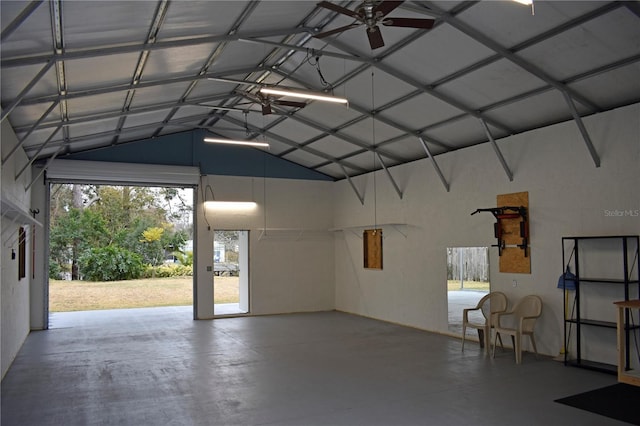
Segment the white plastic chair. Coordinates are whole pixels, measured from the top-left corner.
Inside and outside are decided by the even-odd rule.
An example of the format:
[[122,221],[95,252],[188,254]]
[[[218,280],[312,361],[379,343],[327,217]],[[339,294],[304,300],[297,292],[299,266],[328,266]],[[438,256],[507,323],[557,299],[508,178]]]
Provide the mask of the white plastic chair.
[[[534,329],[537,318],[541,316],[542,310],[542,300],[539,296],[533,295],[528,295],[519,301],[515,306],[512,311],[501,313],[497,315],[497,321],[494,325],[495,334],[493,340],[493,349],[492,356],[495,357],[495,353],[496,339],[502,334],[507,334],[511,336],[512,340],[517,364],[520,364],[522,360],[522,350],[521,346],[522,336],[529,336],[533,348],[536,355],[538,354],[534,336]],[[515,323],[515,328],[509,328],[502,325],[505,316],[513,316]]]
[[[489,349],[491,340],[491,329],[496,321],[497,314],[506,311],[508,302],[505,294],[501,292],[491,292],[482,297],[475,308],[468,308],[463,310],[462,331],[462,351],[464,351],[464,347],[467,327],[477,329],[479,334],[480,346],[485,348],[485,352],[489,353]],[[484,321],[475,321],[469,320],[469,312],[480,310],[484,318]]]

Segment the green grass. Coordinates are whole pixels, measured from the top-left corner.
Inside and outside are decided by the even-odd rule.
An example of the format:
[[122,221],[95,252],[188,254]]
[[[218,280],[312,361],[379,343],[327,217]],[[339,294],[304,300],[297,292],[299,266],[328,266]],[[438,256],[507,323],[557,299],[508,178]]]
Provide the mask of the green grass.
[[[150,307],[193,305],[193,282],[192,277],[163,278],[102,282],[49,280],[49,312],[60,312]],[[214,303],[238,303],[238,277],[215,277]]]
[[[490,282],[466,281],[465,279],[462,290],[475,290],[490,291]],[[448,291],[461,290],[460,284],[460,280],[447,280]]]

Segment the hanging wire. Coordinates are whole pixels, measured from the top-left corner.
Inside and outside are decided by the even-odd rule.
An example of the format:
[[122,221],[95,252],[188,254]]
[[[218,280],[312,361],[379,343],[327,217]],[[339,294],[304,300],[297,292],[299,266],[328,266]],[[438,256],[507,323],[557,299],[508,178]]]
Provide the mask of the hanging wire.
[[[266,235],[267,231],[267,194],[266,181],[267,175],[266,177],[267,161],[267,155],[265,151],[262,152],[263,160],[263,222],[264,220],[263,227],[263,235],[267,236]],[[265,115],[262,119],[263,121],[263,130],[265,127]],[[266,137],[263,132],[263,136],[266,143]]]
[[307,53],[304,61],[315,68],[320,78],[321,84],[326,87],[330,87],[331,89],[331,84],[326,80],[321,70],[320,65],[320,56],[318,55],[317,54],[314,58],[307,49]]
[[377,229],[377,194],[376,171],[376,145],[375,122],[375,93],[374,76],[374,72],[372,68],[371,77],[371,83],[372,105],[372,143],[373,163],[373,167],[374,207],[374,229]]
[[211,231],[211,225],[207,217],[206,209],[205,204],[207,200],[206,197],[208,191],[212,197],[211,201],[215,201],[215,196],[212,187],[208,184],[203,186],[203,177],[202,175],[200,181],[200,185],[202,200],[202,208],[204,220],[207,225],[207,230]]

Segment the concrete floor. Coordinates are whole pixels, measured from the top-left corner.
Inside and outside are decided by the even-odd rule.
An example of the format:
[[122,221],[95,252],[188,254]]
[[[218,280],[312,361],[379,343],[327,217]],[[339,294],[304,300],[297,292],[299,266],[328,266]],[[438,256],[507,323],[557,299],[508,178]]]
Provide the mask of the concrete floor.
[[515,365],[512,351],[499,352],[493,360],[485,356],[477,344],[469,344],[462,354],[459,339],[338,312],[226,318],[209,321],[193,321],[191,308],[177,307],[55,314],[51,330],[31,333],[2,383],[1,426],[22,425],[448,425],[614,425],[620,423],[598,415],[556,403],[552,400],[612,384],[615,376],[569,367],[545,357],[524,354],[522,365]]

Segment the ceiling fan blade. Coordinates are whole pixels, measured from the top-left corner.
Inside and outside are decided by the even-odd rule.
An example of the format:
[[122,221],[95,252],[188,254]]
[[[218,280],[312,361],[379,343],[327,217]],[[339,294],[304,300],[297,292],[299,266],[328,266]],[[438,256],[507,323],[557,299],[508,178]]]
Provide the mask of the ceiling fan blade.
[[384,46],[384,43],[380,29],[377,25],[367,29],[367,34],[371,48],[372,49],[376,49]]
[[200,103],[196,105],[212,109],[226,111],[244,111],[243,109],[239,108],[228,107],[220,106],[209,105]]
[[318,38],[322,38],[338,33],[357,27],[363,24],[359,23],[354,23],[344,26],[335,29],[320,33],[314,35],[313,37]]
[[435,22],[433,19],[406,18],[390,18],[384,19],[381,23],[386,26],[403,27],[417,28],[426,29],[431,29]]
[[384,1],[377,5],[379,6],[374,8],[373,13],[375,17],[378,13],[380,13],[379,17],[383,17],[385,16],[392,11],[402,4],[405,1]]
[[355,12],[351,10],[335,4],[331,3],[327,1],[321,1],[316,5],[336,12],[352,17],[356,19],[360,19],[359,15]]
[[299,108],[303,108],[308,105],[307,104],[303,102],[299,102],[282,100],[273,100],[272,103],[277,105],[293,107]]
[[266,103],[267,104],[262,104],[262,115],[267,115],[272,114],[272,110],[270,104]]

